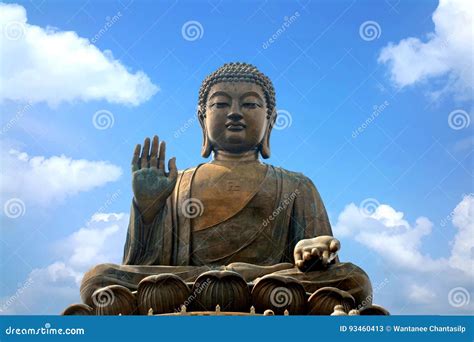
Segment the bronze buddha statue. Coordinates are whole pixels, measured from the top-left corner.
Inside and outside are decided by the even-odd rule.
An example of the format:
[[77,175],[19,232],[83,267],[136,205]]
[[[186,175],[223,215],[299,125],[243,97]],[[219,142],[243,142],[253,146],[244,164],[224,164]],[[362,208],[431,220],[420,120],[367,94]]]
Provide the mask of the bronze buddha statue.
[[270,158],[270,135],[277,116],[274,89],[271,80],[252,65],[243,63],[228,63],[216,70],[203,81],[199,94],[198,118],[203,132],[202,156],[207,159],[212,153],[212,161],[178,172],[174,157],[168,163],[169,172],[165,171],[165,141],[160,142],[156,135],[152,140],[146,138],[143,145],[136,145],[132,161],[132,182],[134,194],[122,265],[106,264],[98,265],[84,275],[81,287],[81,297],[85,304],[93,306],[93,292],[111,285],[121,285],[132,291],[136,291],[141,280],[152,275],[172,274],[191,284],[206,271],[236,272],[250,285],[265,276],[296,281],[310,294],[321,288],[353,298],[354,306],[371,304],[372,290],[369,278],[363,270],[350,263],[340,263],[337,254],[341,244],[332,235],[331,226],[322,200],[311,180],[302,174],[264,163],[259,158]]

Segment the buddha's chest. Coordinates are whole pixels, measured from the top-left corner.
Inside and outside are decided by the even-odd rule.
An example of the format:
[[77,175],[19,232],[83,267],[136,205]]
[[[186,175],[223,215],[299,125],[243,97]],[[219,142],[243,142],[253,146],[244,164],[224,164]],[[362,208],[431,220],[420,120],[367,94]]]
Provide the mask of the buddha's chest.
[[202,230],[216,225],[229,219],[245,209],[248,209],[250,205],[253,211],[262,212],[267,212],[273,205],[272,197],[274,198],[272,187],[267,185],[267,166],[262,164],[226,166],[210,164],[204,164],[196,172],[193,179],[191,189],[191,197],[200,203],[202,209],[201,214],[193,219],[193,230]]

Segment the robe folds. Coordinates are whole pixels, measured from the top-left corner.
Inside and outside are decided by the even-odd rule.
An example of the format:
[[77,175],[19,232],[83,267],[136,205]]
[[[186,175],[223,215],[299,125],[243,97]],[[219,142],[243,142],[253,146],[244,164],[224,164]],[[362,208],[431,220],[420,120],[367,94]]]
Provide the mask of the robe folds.
[[[301,174],[267,164],[266,172],[260,183],[242,200],[230,204],[224,215],[216,213],[214,218],[212,210],[216,199],[196,196],[197,191],[192,187],[196,172],[200,166],[180,172],[174,190],[151,224],[144,225],[137,207],[132,201],[131,212],[122,265],[102,264],[95,267],[85,274],[81,286],[81,297],[86,304],[90,304],[93,291],[102,286],[117,284],[136,290],[139,281],[148,275],[170,273],[180,276],[184,281],[193,282],[201,273],[213,269],[238,271],[248,283],[266,274],[277,274],[298,279],[309,293],[325,286],[332,286],[349,292],[360,302],[370,297],[372,291],[369,278],[363,270],[350,263],[339,263],[337,259],[327,270],[302,273],[294,265],[293,253],[295,245],[301,240],[323,235],[333,235],[324,205],[317,190],[310,179]],[[194,218],[207,209],[205,224],[195,228]],[[193,207],[191,211],[184,209],[192,203]]]
[[[235,208],[231,217],[211,227],[193,232],[193,218],[182,209],[195,200],[196,210],[212,210],[212,208],[198,208],[203,204],[193,197],[193,180],[197,167],[179,173],[175,189],[165,205],[150,225],[144,225],[136,205],[132,203],[130,222],[124,252],[123,265],[223,265],[232,262],[245,262],[261,265],[271,265],[282,262],[293,262],[293,248],[299,240],[322,235],[332,235],[331,227],[321,197],[310,179],[300,173],[291,172],[268,164],[266,174],[260,185],[248,201]],[[216,249],[213,243],[218,244]]]

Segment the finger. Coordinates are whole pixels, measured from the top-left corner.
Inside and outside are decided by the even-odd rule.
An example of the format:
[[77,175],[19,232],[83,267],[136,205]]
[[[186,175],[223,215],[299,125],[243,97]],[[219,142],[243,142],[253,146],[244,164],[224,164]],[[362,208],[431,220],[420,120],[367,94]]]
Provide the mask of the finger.
[[329,248],[330,252],[335,253],[340,250],[340,244],[339,240],[338,240],[334,238],[330,243],[330,244]]
[[299,251],[295,251],[294,255],[295,261],[295,265],[299,267],[303,266],[304,262],[303,263],[301,251],[297,250]]
[[178,174],[177,168],[176,165],[176,158],[174,157],[170,159],[168,163],[169,174],[168,176],[172,179],[176,179]]
[[157,161],[158,157],[159,141],[158,136],[155,135],[152,142],[150,156],[150,167],[156,167],[158,166]]
[[148,167],[149,159],[149,158],[150,138],[147,137],[144,142],[144,144],[141,156],[141,168],[145,168]]
[[160,144],[159,152],[158,165],[158,169],[163,170],[164,170],[165,157],[166,147],[166,142],[164,141],[163,140]]
[[321,258],[323,265],[329,264],[328,263],[329,256],[329,252],[328,250],[324,250],[322,253],[322,258]]
[[158,135],[157,137],[156,134],[153,138],[151,148],[150,156],[159,154],[158,153],[159,141]]
[[320,249],[316,247],[317,248],[312,248],[311,253],[311,255],[314,257],[318,257],[318,259],[321,255],[321,251]]
[[305,251],[303,254],[303,259],[306,261],[310,260],[312,256],[311,257],[311,252],[309,251]]
[[[312,250],[312,254],[315,256],[319,258],[321,258],[322,254],[322,253],[327,247],[319,245],[315,247]],[[314,250],[314,255],[313,253]]]
[[135,148],[131,164],[132,168],[132,172],[136,171],[139,169],[140,165],[139,166],[140,155],[141,145],[139,144],[137,144]]

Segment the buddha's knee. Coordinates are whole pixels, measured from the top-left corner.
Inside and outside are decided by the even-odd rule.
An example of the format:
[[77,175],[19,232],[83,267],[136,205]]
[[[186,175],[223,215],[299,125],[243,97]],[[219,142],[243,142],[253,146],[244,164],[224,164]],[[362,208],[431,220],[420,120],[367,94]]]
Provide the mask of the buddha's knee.
[[87,283],[93,280],[98,280],[114,274],[115,270],[119,268],[120,266],[115,264],[109,263],[102,263],[104,264],[99,264],[95,266],[85,273],[82,280],[82,284]]
[[370,304],[372,301],[372,286],[369,278],[367,274],[363,269],[352,263],[341,263],[334,266],[332,271],[329,267],[330,273],[333,273],[335,281],[333,283],[335,287],[348,292],[354,297],[357,306],[363,303]]
[[92,299],[91,299],[93,292],[97,289],[105,286],[110,285],[115,283],[113,277],[114,271],[119,265],[108,263],[103,263],[95,266],[84,274],[81,284],[80,291],[81,298],[84,303],[90,305],[92,304]]
[[298,279],[302,284],[307,292],[312,293],[323,287],[334,287],[347,292],[353,296],[357,305],[361,304],[363,302],[370,304],[372,297],[372,288],[370,280],[367,274],[359,267],[351,263],[337,263],[325,269],[308,272],[302,272],[296,269],[280,271],[275,273],[277,274],[289,276]]

